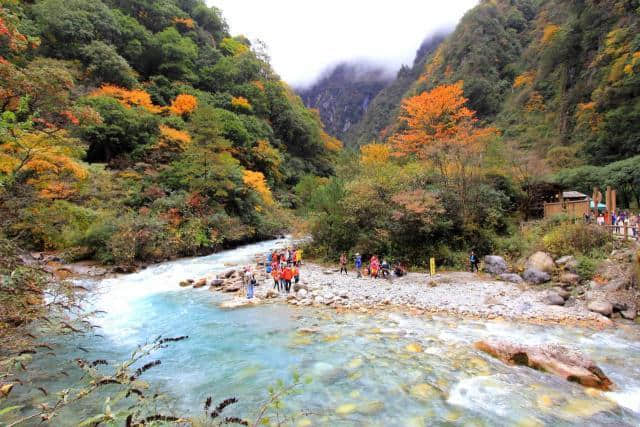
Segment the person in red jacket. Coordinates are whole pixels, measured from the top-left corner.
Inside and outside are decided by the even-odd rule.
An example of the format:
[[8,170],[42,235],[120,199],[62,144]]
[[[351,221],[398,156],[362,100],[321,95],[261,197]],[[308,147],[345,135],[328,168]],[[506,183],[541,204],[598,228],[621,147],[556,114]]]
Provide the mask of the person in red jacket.
[[290,294],[291,282],[291,281],[293,277],[293,273],[290,266],[288,265],[283,269],[282,274],[282,279],[284,279],[285,285],[285,291]]

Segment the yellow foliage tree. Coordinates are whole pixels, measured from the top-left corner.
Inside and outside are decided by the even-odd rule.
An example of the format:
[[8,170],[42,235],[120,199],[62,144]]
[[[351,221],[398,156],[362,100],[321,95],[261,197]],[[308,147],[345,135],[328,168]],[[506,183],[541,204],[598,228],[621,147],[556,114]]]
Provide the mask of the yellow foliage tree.
[[158,140],[157,147],[171,151],[182,151],[192,142],[191,136],[187,132],[178,130],[165,125],[159,125],[160,135],[160,139]]
[[543,33],[541,40],[541,44],[545,45],[552,41],[554,37],[555,37],[559,30],[558,26],[554,24],[549,24],[544,28]]
[[173,19],[173,23],[177,25],[186,29],[193,29],[195,28],[195,24],[194,20],[190,18],[186,18],[174,17]]
[[322,131],[321,136],[324,146],[328,151],[334,152],[338,152],[342,150],[343,146],[342,142],[338,139],[328,134],[324,131]]
[[91,96],[105,96],[115,98],[123,105],[128,108],[135,107],[141,107],[153,113],[160,113],[164,110],[162,107],[154,105],[152,100],[150,94],[142,90],[130,90],[114,85],[107,84],[92,92]]
[[65,131],[60,130],[54,135],[44,132],[22,133],[6,139],[0,145],[0,175],[4,175],[9,183],[14,182],[22,176],[28,177],[27,183],[40,191],[41,196],[47,198],[67,198],[71,187],[63,181],[69,178],[83,180],[88,176],[87,168],[79,161],[83,151],[79,141],[68,137]]
[[257,141],[256,145],[253,149],[253,155],[257,160],[260,169],[264,170],[277,181],[281,179],[282,175],[280,171],[280,166],[282,162],[282,155],[279,150],[275,148],[266,140],[261,139]]
[[361,154],[360,161],[363,166],[373,166],[385,164],[390,158],[391,151],[388,145],[376,143],[372,143],[362,146],[360,149]]
[[233,97],[231,101],[232,106],[236,108],[241,110],[252,111],[252,106],[250,102],[245,98],[243,97]]
[[184,115],[189,114],[196,110],[198,104],[196,96],[185,94],[180,94],[173,100],[171,105],[169,108],[170,112],[175,115]]
[[517,89],[523,86],[528,86],[532,84],[535,79],[536,74],[535,71],[528,71],[516,77],[513,84],[513,88]]
[[243,180],[245,185],[258,193],[261,197],[263,201],[266,205],[270,205],[274,204],[274,202],[271,191],[269,187],[266,182],[264,174],[260,172],[245,170],[243,176]]

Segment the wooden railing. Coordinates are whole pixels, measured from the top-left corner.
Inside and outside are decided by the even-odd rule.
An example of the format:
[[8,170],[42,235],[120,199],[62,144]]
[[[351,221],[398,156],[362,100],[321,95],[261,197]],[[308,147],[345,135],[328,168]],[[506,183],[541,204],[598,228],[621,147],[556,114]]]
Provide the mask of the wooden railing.
[[627,224],[622,225],[598,225],[607,229],[612,238],[615,238],[627,240],[633,240],[640,241],[640,226],[631,226]]

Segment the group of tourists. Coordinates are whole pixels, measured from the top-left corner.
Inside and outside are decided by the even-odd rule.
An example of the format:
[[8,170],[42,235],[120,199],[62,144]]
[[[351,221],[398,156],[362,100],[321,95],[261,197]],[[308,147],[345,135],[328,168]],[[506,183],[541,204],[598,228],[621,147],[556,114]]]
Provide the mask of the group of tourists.
[[298,248],[287,248],[283,251],[273,251],[267,255],[266,272],[271,275],[274,281],[274,288],[279,292],[283,292],[290,293],[292,282],[297,284],[300,279],[300,268],[302,261],[302,249]]
[[[407,271],[403,264],[400,262],[396,262],[392,267],[388,261],[384,258],[381,261],[375,254],[370,258],[368,266],[363,269],[363,263],[362,256],[358,253],[356,253],[354,262],[356,274],[358,278],[362,278],[364,276],[368,276],[375,279],[380,278],[391,278],[392,271],[395,276],[400,277],[404,276]],[[340,274],[348,275],[348,271],[347,267],[348,263],[348,258],[346,253],[342,253],[340,257]]]
[[[613,227],[613,232],[617,234],[622,234],[626,226],[628,233],[634,237],[638,237],[638,228],[640,225],[640,214],[634,214],[627,211],[618,211],[616,212],[608,212],[600,213],[595,220],[596,225],[608,225]],[[593,215],[589,212],[584,214],[585,222],[589,223],[593,222]]]

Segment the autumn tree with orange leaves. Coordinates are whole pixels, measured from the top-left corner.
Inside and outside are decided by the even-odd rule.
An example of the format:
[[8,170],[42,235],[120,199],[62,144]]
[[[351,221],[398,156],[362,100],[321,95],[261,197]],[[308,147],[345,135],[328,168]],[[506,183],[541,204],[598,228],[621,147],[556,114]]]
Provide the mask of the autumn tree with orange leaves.
[[393,154],[398,157],[412,156],[433,166],[440,174],[445,188],[458,193],[462,209],[466,209],[470,182],[474,179],[483,152],[489,139],[497,134],[496,128],[480,127],[474,111],[465,106],[468,100],[463,94],[463,82],[448,85],[443,85],[410,98],[403,102],[400,120],[406,124],[405,128],[391,138]]

